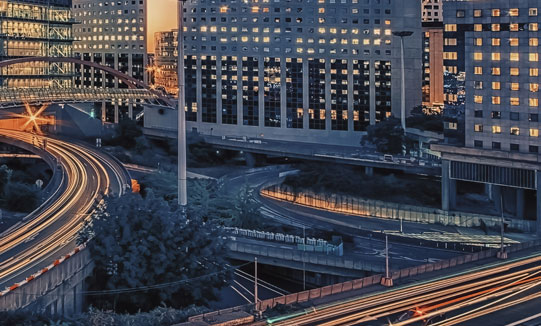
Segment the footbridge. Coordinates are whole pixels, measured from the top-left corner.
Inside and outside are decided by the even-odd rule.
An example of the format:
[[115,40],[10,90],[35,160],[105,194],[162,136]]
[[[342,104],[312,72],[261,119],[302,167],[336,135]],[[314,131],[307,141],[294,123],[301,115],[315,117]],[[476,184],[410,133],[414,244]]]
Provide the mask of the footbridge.
[[29,88],[25,89],[21,88],[0,88],[0,108],[19,106],[23,104],[59,103],[88,102],[107,102],[120,100],[141,101],[146,101],[167,106],[174,106],[173,101],[162,93],[154,89],[140,80],[109,67],[93,62],[82,60],[77,58],[61,57],[24,57],[13,59],[0,61],[0,70],[8,70],[12,66],[35,62],[66,63],[88,67],[103,71],[119,80],[120,88],[45,88],[37,89]]

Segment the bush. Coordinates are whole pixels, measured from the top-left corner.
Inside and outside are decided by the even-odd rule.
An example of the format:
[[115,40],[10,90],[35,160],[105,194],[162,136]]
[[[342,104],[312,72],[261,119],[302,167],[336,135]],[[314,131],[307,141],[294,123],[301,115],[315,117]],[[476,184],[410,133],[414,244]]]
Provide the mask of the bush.
[[40,201],[39,198],[40,191],[38,189],[35,185],[30,185],[17,182],[10,182],[8,187],[5,193],[5,206],[8,210],[26,213],[32,212],[34,209],[38,207]]

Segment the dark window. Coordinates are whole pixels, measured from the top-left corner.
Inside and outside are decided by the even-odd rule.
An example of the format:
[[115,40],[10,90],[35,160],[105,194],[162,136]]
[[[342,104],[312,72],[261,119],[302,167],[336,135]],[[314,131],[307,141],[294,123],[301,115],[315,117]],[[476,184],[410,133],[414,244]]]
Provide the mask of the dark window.
[[537,114],[529,114],[529,121],[532,122],[538,122],[539,120],[539,115]]
[[483,146],[483,142],[479,140],[475,140],[474,143],[474,147],[478,148],[482,148]]
[[520,116],[518,112],[510,112],[510,120],[517,121],[519,120]]
[[492,111],[492,119],[501,119],[501,112],[499,111]]
[[500,150],[501,148],[501,143],[499,142],[493,142],[492,145],[492,149],[496,150]]
[[456,17],[461,18],[465,17],[465,11],[463,10],[457,10],[456,13]]
[[529,146],[529,152],[532,153],[538,153],[539,151],[539,147],[537,146]]
[[482,118],[483,116],[483,111],[481,110],[475,110],[474,112],[474,116],[477,118]]
[[519,144],[510,144],[510,150],[513,151],[519,151],[520,149],[520,148]]

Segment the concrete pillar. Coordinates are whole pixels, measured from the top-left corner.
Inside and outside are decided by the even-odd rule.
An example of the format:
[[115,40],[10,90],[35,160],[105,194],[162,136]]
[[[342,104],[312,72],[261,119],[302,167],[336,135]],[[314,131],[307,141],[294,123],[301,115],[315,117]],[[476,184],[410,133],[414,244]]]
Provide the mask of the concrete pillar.
[[491,200],[493,200],[492,187],[492,185],[490,184],[484,184],[485,189],[484,190],[484,194]]
[[502,205],[502,191],[501,186],[495,185],[491,185],[492,191],[492,195],[496,211],[500,214],[501,213]]
[[373,176],[374,172],[374,168],[372,167],[367,167],[369,166],[365,167],[365,174],[368,176]]
[[452,180],[450,177],[450,162],[447,160],[442,160],[442,175],[441,182],[442,190],[441,188],[442,198],[442,210],[447,211],[454,209],[456,206],[456,180]]
[[517,188],[516,191],[516,217],[519,219],[523,219],[524,217],[524,209],[525,204],[524,197],[524,189],[521,189]]
[[535,171],[535,185],[537,192],[536,206],[537,210],[537,236],[541,238],[541,171]]
[[254,155],[254,154],[248,152],[244,152],[244,154],[246,162],[247,167],[253,168],[253,166],[254,168],[256,163],[256,159]]

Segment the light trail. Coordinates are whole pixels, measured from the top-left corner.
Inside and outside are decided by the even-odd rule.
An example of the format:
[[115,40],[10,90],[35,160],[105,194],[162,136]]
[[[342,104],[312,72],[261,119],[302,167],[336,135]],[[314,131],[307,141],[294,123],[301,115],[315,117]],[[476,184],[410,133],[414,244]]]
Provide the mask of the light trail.
[[0,241],[0,284],[10,285],[6,281],[16,281],[30,274],[43,265],[51,262],[58,258],[62,252],[73,246],[77,235],[83,224],[90,217],[96,203],[102,201],[102,195],[107,195],[111,189],[116,189],[119,196],[126,188],[128,177],[123,168],[113,159],[94,150],[88,146],[73,144],[66,141],[12,130],[0,130],[0,136],[34,145],[47,141],[47,152],[56,157],[64,173],[60,188],[55,191],[56,199],[48,201],[30,215],[21,223],[4,233]]
[[[424,304],[435,304],[462,295],[485,290],[491,285],[490,291],[494,290],[493,286],[507,282],[515,287],[517,281],[522,281],[541,270],[541,266],[527,267],[527,265],[541,261],[539,254],[535,254],[527,257],[498,263],[482,268],[477,268],[461,273],[442,278],[430,280],[414,285],[408,285],[357,298],[317,307],[317,312],[305,311],[267,320],[267,324],[278,325],[355,325],[363,321],[372,320],[403,311],[407,311],[420,307]],[[513,272],[509,270],[522,267],[523,270]],[[507,288],[500,285],[503,289]]]

